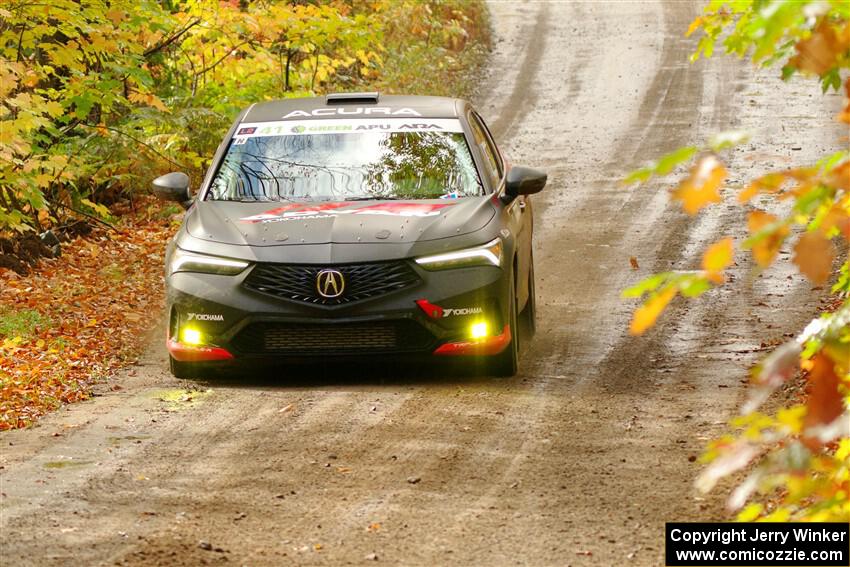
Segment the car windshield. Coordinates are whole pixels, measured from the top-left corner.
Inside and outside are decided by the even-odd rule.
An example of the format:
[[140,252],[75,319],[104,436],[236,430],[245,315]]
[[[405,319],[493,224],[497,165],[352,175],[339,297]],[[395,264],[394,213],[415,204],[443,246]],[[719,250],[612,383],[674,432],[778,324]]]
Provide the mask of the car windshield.
[[214,178],[206,198],[210,200],[243,201],[409,199],[459,198],[485,194],[458,119],[374,119],[370,120],[351,120],[291,121],[240,125]]

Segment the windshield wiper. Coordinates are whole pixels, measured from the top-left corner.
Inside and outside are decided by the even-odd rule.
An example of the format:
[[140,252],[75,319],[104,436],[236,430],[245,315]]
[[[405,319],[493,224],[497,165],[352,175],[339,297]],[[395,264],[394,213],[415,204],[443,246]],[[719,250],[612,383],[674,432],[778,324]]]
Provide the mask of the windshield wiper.
[[349,197],[343,200],[348,201],[358,201],[381,200],[403,200],[403,198],[394,196],[356,196],[354,197]]

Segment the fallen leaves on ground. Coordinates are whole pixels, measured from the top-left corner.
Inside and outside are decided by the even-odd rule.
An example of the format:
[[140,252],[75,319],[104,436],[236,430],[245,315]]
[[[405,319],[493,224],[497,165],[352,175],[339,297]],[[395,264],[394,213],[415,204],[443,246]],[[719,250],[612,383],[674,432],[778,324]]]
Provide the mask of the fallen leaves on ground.
[[41,322],[29,333],[17,336],[0,336],[0,431],[27,426],[44,413],[61,405],[90,398],[92,385],[117,369],[133,362],[142,351],[150,331],[159,319],[163,303],[163,258],[165,244],[175,228],[175,219],[163,213],[163,206],[151,199],[136,204],[136,212],[124,214],[118,232],[99,228],[84,238],[78,238],[63,245],[61,258],[41,260],[28,276],[22,277],[9,270],[0,269],[0,315],[31,310],[42,316]]

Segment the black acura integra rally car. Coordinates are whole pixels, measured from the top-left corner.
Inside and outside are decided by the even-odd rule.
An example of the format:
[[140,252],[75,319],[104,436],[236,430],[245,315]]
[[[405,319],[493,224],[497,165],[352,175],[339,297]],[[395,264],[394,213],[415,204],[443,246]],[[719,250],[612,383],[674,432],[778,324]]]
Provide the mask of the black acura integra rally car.
[[167,344],[174,376],[195,376],[204,368],[238,366],[254,361],[281,361],[352,356],[391,356],[460,357],[490,374],[509,376],[517,373],[519,324],[533,330],[535,313],[531,201],[526,197],[543,189],[546,173],[507,164],[478,113],[465,101],[447,98],[354,93],[255,104],[241,113],[225,137],[194,199],[190,199],[189,177],[176,171],[153,181],[157,195],[189,205],[181,228],[167,249],[166,264],[169,320]]

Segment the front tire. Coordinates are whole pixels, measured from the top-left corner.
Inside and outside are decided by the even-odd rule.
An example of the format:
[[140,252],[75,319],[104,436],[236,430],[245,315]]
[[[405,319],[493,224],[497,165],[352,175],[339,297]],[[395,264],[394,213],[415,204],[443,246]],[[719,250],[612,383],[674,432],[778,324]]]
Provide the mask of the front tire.
[[508,319],[511,336],[511,341],[501,353],[492,357],[490,366],[491,372],[494,376],[503,377],[512,377],[518,372],[519,352],[519,342],[517,320],[517,300],[514,280],[516,275],[512,273],[510,282],[508,299],[509,303],[508,312]]
[[528,298],[525,306],[519,316],[524,335],[523,340],[532,338],[536,332],[536,305],[535,282],[533,257],[529,271],[528,294]]
[[175,360],[173,357],[169,357],[170,370],[173,376],[179,379],[193,379],[198,377],[198,368],[196,363],[188,362],[183,362]]

